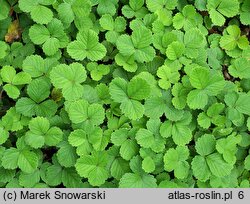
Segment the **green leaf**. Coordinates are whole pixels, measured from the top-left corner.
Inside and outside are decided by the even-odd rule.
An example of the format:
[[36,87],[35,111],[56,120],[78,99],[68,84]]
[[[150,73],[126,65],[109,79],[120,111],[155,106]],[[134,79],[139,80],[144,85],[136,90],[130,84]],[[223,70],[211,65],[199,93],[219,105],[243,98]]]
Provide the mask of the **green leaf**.
[[152,42],[152,34],[150,30],[143,27],[136,29],[132,34],[131,39],[133,43],[134,47],[138,49],[148,47]]
[[40,45],[47,41],[50,37],[50,33],[48,29],[43,25],[40,25],[36,24],[32,26],[29,30],[29,35],[32,41],[36,44]]
[[59,165],[53,165],[49,166],[46,170],[46,177],[47,183],[51,186],[59,186],[57,185],[61,184],[62,180],[62,167]]
[[32,173],[37,169],[38,165],[38,157],[35,153],[28,150],[24,150],[22,151],[21,151],[19,156],[18,159],[18,166],[23,172],[28,173]]
[[230,174],[233,167],[233,166],[225,162],[222,157],[219,153],[214,153],[206,157],[206,160],[210,170],[212,174],[218,177],[222,177],[226,176]]
[[128,161],[134,156],[137,154],[138,154],[138,150],[139,150],[138,146],[135,140],[126,140],[121,146],[120,150],[120,154],[122,158]]
[[57,11],[58,11],[58,15],[60,19],[63,23],[67,25],[66,27],[68,27],[73,21],[75,17],[75,16],[70,4],[65,2],[63,3],[62,3],[58,6]]
[[96,81],[100,81],[103,77],[103,76],[108,74],[110,70],[110,67],[107,65],[98,65],[97,63],[93,62],[87,64],[87,68],[90,72],[91,78]]
[[245,159],[244,163],[245,167],[245,169],[250,170],[250,155],[248,155]]
[[92,155],[87,155],[79,158],[76,163],[76,169],[79,175],[82,177],[88,178],[89,183],[94,186],[99,186],[103,184],[105,182],[109,175],[107,170],[106,167],[108,160],[107,154],[103,154],[102,152],[97,152]]
[[40,0],[33,0],[35,1],[29,0],[20,0],[19,3],[19,5],[20,9],[26,12],[30,12],[34,6],[38,5],[39,1]]
[[17,131],[23,129],[23,125],[22,121],[23,122],[21,118],[21,114],[20,114],[15,110],[17,109],[13,107],[11,108],[6,112],[5,116],[2,117],[2,123],[5,129],[9,131],[9,130],[13,131]]
[[101,25],[103,29],[108,30],[114,30],[114,20],[110,14],[106,14],[102,16],[99,21],[100,21],[100,25]]
[[36,172],[30,173],[24,173],[22,172],[19,177],[19,184],[25,187],[26,188],[31,188],[40,181],[40,174],[39,170],[34,171]]
[[37,24],[33,26],[29,29],[29,35],[32,41],[33,42],[38,45],[42,45],[42,48],[45,54],[49,56],[55,55],[59,49],[59,48],[63,48],[67,46],[68,42],[68,37],[64,31],[64,29],[63,25],[59,19],[53,18],[48,24],[46,28],[44,25],[37,25]]
[[168,47],[166,51],[166,53],[167,57],[171,60],[175,60],[181,57],[184,52],[185,52],[185,48],[184,44],[177,41],[173,42],[168,46]]
[[134,72],[136,71],[138,67],[137,64],[134,59],[134,55],[128,56],[124,56],[119,53],[115,56],[115,60],[118,65],[123,67],[126,71],[130,72]]
[[82,60],[86,58],[86,57],[91,60],[94,61],[101,60],[106,54],[106,48],[100,42],[99,44],[98,36],[96,32],[92,30],[85,30],[78,33],[75,41],[71,42],[67,47],[67,50],[69,54],[73,59],[78,60]]
[[115,78],[115,80],[114,78],[110,84],[109,89],[111,97],[115,102],[122,103],[123,101],[128,99],[127,92],[127,83],[124,79],[120,78]]
[[209,81],[209,70],[204,68],[194,68],[190,74],[190,82],[193,87],[197,89],[203,89],[208,85]]
[[[238,12],[239,8],[239,2],[237,0],[233,0],[229,2],[225,0],[222,0],[219,6],[218,8],[217,6],[218,11],[223,14],[223,15],[227,17],[231,17],[235,16]],[[209,3],[209,0],[208,1]]]
[[80,186],[81,186],[82,188],[83,184],[81,180],[81,177],[77,173],[75,169],[76,168],[67,168],[63,170],[62,177],[62,181],[65,187],[66,186],[68,188],[76,188]]
[[250,8],[250,4],[249,1],[247,1],[245,0],[242,5],[240,11],[240,19],[241,23],[245,25],[249,25],[250,23],[248,16],[248,9]]
[[68,100],[75,100],[80,99],[83,93],[83,86],[80,84],[83,83],[86,79],[86,74],[85,67],[79,63],[73,63],[69,65],[63,64],[61,64],[53,68],[50,73],[50,77],[53,84],[56,88],[58,88],[62,89],[63,96]]
[[110,172],[111,170],[111,175],[115,178],[119,180],[121,179],[124,174],[130,170],[129,165],[127,161],[121,158],[118,158],[114,160],[111,167]]
[[30,77],[37,77],[42,76],[42,75],[47,73],[47,70],[45,66],[45,62],[41,56],[37,55],[30,55],[32,56],[28,56],[23,62],[23,68],[24,72],[26,72],[32,76]]
[[18,167],[19,151],[17,149],[10,147],[12,148],[10,148],[5,151],[4,152],[2,159],[1,157],[2,162],[2,166],[6,169],[11,169],[13,170],[17,168]]
[[142,117],[144,113],[144,109],[143,105],[139,102],[134,100],[128,100],[124,102],[123,102],[120,107],[122,111],[125,115],[126,116],[131,119],[134,120],[138,119]]
[[236,16],[239,10],[239,3],[237,0],[233,0],[229,2],[225,0],[218,0],[220,1],[212,0],[207,0],[207,8],[208,10],[213,23],[216,25],[221,26],[225,23],[225,19],[224,16],[229,17],[231,17]]
[[225,34],[221,37],[220,42],[220,46],[224,49],[229,51],[234,50],[237,46],[241,49],[247,49],[249,45],[249,42],[246,36],[241,36],[241,31],[239,27],[235,25],[229,25],[226,30],[228,34]]
[[14,77],[12,82],[14,85],[18,85],[29,84],[31,81],[31,77],[28,73],[22,72],[17,73]]
[[187,101],[188,106],[192,109],[202,109],[207,105],[208,101],[208,97],[206,93],[204,92],[206,91],[198,90],[193,90],[188,94]]
[[234,164],[236,161],[237,143],[238,145],[241,141],[241,136],[239,135],[235,136],[234,133],[226,138],[224,138],[217,140],[216,144],[216,148],[219,153],[223,155],[223,157],[226,162]]
[[210,117],[207,116],[206,113],[203,112],[199,114],[197,119],[198,123],[201,127],[206,129],[210,127],[211,125],[211,121]]
[[77,100],[79,101],[72,102],[69,107],[68,111],[69,115],[70,118],[73,123],[81,123],[83,122],[88,123],[94,125],[98,125],[102,123],[105,117],[104,114],[104,110],[102,106],[98,104],[93,104],[89,105],[87,101],[83,100]]
[[3,68],[2,66],[1,72],[0,74],[3,81],[8,83],[12,83],[13,80],[16,74],[16,73],[15,69],[11,66],[4,66]]
[[172,134],[173,140],[175,143],[176,144],[182,146],[189,143],[191,141],[192,137],[192,133],[190,129],[186,126],[178,125],[174,125],[172,130]]
[[139,175],[141,174],[131,173],[127,173],[125,174],[124,174],[119,183],[119,187],[122,188],[155,188],[157,187],[156,180],[152,175],[145,174]]
[[49,97],[50,93],[50,84],[49,84],[45,81],[41,79],[38,79],[34,80],[29,84],[27,88],[27,92],[30,98],[37,103],[40,103]]
[[157,71],[157,76],[161,79],[158,82],[159,86],[163,89],[164,89],[168,90],[171,86],[171,84],[174,84],[178,82],[180,78],[180,75],[177,69],[170,68],[170,67],[166,65],[162,65],[164,66],[159,67]]
[[139,129],[139,130],[136,134],[136,139],[139,145],[140,145],[145,148],[149,148],[152,144],[154,141],[154,136],[152,132],[146,129]]
[[184,147],[177,146],[177,148],[176,149],[170,148],[166,153],[164,156],[164,168],[168,171],[174,171],[175,176],[179,179],[183,179],[187,177],[188,176],[189,166],[189,165],[186,160],[188,159],[189,155],[189,151],[187,147],[186,146]]
[[177,1],[175,0],[166,1],[164,0],[155,0],[157,1],[151,0],[147,0],[146,2],[148,9],[152,12],[154,12],[161,9],[161,8],[166,7],[168,9],[173,10],[177,5]]
[[196,58],[198,55],[198,49],[204,46],[205,44],[205,39],[203,35],[200,30],[196,28],[192,28],[187,31],[186,32],[184,36],[184,42],[186,49],[184,50],[186,50],[185,54],[189,57],[192,58]]
[[192,161],[192,163],[191,163],[194,176],[199,180],[203,181],[204,182],[208,180],[210,176],[211,175],[210,170],[207,163],[205,158],[201,156],[195,156]]
[[143,170],[147,173],[150,173],[154,171],[155,169],[155,165],[154,160],[150,157],[146,157],[142,162],[142,166]]
[[130,56],[134,54],[135,60],[142,63],[152,61],[155,55],[155,50],[150,45],[152,42],[152,35],[151,31],[146,28],[142,27],[139,28],[141,29],[136,29],[132,34],[131,36],[125,35],[121,35],[117,40],[117,47],[121,54],[125,56]]
[[121,54],[125,56],[130,56],[134,54],[135,53],[135,49],[131,38],[129,37],[131,36],[129,36],[125,34],[126,35],[121,35],[117,40],[116,45],[117,43],[117,47]]
[[26,84],[30,83],[31,79],[30,75],[26,73],[22,72],[20,72],[17,74],[16,75],[16,70],[11,66],[4,66],[1,70],[1,76],[3,81],[8,83],[3,86],[3,88],[6,92],[8,96],[14,99],[18,98],[20,94],[20,90],[14,85],[19,85]]
[[90,14],[91,10],[91,1],[87,0],[77,0],[72,2],[72,9],[74,13],[76,16],[76,17],[80,18],[84,16],[88,16]]
[[62,166],[67,167],[71,167],[75,165],[77,157],[75,150],[75,148],[73,148],[70,144],[66,142],[63,142],[59,144],[60,148],[56,154],[57,156],[58,161]]
[[232,76],[237,77],[239,77],[241,79],[246,78],[248,79],[250,75],[250,67],[247,59],[245,58],[237,58],[239,59],[235,59],[235,61],[231,64],[233,65],[229,66],[229,72]]
[[6,19],[7,18],[9,14],[10,8],[9,4],[4,0],[0,0],[1,9],[0,16],[0,21]]
[[7,85],[4,85],[3,89],[6,91],[7,95],[11,98],[16,99],[18,98],[20,94],[20,90],[15,86],[10,84],[5,84]]
[[3,59],[7,54],[7,52],[6,52],[8,48],[7,44],[5,42],[1,41],[0,42],[0,59]]
[[6,183],[11,181],[11,179],[12,181],[14,177],[16,172],[14,171],[16,170],[8,170],[1,167],[0,170],[0,182]]
[[91,104],[88,108],[88,115],[87,122],[94,125],[99,125],[103,123],[105,116],[105,112],[102,106],[103,105],[97,104]]
[[4,144],[7,140],[9,137],[9,132],[5,130],[1,127],[0,128],[0,144]]
[[31,18],[37,23],[42,24],[46,24],[50,22],[52,20],[53,16],[53,12],[48,8],[42,5],[38,5],[34,7],[33,7],[30,14],[31,14]]
[[195,148],[198,154],[200,154],[202,156],[206,156],[214,152],[215,150],[216,140],[214,136],[209,134],[205,134],[198,138],[198,139],[196,143]]
[[86,142],[87,138],[86,136],[86,132],[83,130],[79,129],[77,130],[73,130],[75,131],[71,132],[68,138],[69,143],[73,146],[79,146]]
[[71,104],[68,111],[69,115],[70,118],[73,123],[79,123],[83,122],[87,119],[88,115],[88,107],[89,105],[87,101],[83,100],[78,100],[78,101],[71,103]]
[[146,98],[150,95],[150,87],[146,81],[140,78],[133,78],[128,84],[127,90],[128,96],[131,99],[138,100],[142,100]]
[[250,115],[250,104],[248,102],[250,99],[250,95],[248,94],[240,94],[238,99],[235,104],[236,109],[240,112],[247,115]]
[[120,146],[127,140],[129,132],[127,129],[123,128],[116,130],[111,134],[111,140],[114,145]]

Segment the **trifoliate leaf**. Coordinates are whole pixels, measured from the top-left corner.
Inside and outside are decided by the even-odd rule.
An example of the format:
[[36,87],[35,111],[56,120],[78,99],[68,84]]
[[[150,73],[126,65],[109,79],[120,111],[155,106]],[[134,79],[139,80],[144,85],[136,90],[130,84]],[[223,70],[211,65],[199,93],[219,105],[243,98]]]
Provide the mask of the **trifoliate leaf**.
[[108,159],[107,154],[103,154],[102,152],[96,152],[95,154],[91,155],[84,156],[79,158],[76,163],[76,169],[79,175],[83,177],[88,178],[89,183],[94,186],[99,186],[103,184],[105,182],[109,175],[106,167],[107,165]]
[[228,34],[225,34],[221,37],[220,42],[220,46],[224,49],[229,51],[233,50],[238,47],[243,50],[248,48],[249,44],[248,40],[246,36],[241,36],[241,32],[239,27],[235,25],[229,25],[226,30]]
[[239,3],[237,0],[233,0],[229,2],[225,0],[218,0],[220,1],[212,0],[207,0],[207,8],[209,12],[210,16],[211,19],[214,24],[218,26],[222,26],[225,22],[225,18],[224,16],[228,17],[232,17],[236,15],[238,13],[239,9]]
[[59,128],[55,127],[50,128],[50,126],[49,122],[46,118],[38,117],[33,119],[32,119],[29,124],[29,129],[31,130],[27,132],[25,136],[25,140],[31,147],[36,148],[40,148],[44,145],[53,146],[57,145],[58,143],[62,141],[63,137],[63,133],[62,132]]
[[96,32],[92,30],[85,30],[78,33],[75,41],[71,42],[67,47],[67,50],[70,56],[76,60],[83,60],[87,57],[89,59],[93,61],[101,60],[106,54],[106,48],[100,42],[99,44],[98,36]]
[[20,0],[19,2],[19,6],[22,11],[26,12],[30,12],[31,16],[32,19],[37,23],[41,24],[45,24],[49,23],[52,19],[53,17],[53,13],[50,9],[45,6],[50,5],[54,2],[52,2],[48,3],[48,4],[42,1],[36,0],[32,1],[28,0]]
[[151,31],[143,27],[141,28],[134,31],[133,32],[131,36],[125,35],[121,35],[117,40],[117,47],[121,54],[125,56],[130,56],[134,54],[134,57],[136,61],[141,62],[147,62],[152,61],[155,55],[155,50],[150,45],[152,42],[152,35]]
[[53,19],[48,25],[46,28],[44,25],[40,25],[36,24],[31,27],[29,31],[29,35],[34,44],[41,45],[43,50],[46,55],[51,56],[55,54],[60,49],[58,48],[63,48],[67,46],[68,42],[68,38],[65,32],[64,33],[64,29],[63,25],[60,20],[56,19]]
[[179,147],[179,146],[175,149],[172,148],[167,151],[164,157],[164,166],[167,171],[173,171],[174,169],[174,173],[177,178],[182,179],[186,178],[188,176],[189,166],[188,162],[186,161],[189,155],[189,151],[187,147]]
[[171,84],[173,84],[177,83],[180,78],[180,75],[177,69],[170,68],[169,66],[164,65],[160,67],[159,68],[157,71],[157,76],[160,78],[159,83],[158,81],[160,87],[167,90],[171,87]]
[[16,70],[11,66],[5,66],[1,69],[1,73],[0,74],[3,81],[4,82],[8,83],[4,85],[3,88],[6,92],[9,97],[14,99],[18,98],[20,94],[20,90],[18,89],[17,85],[21,85],[30,83],[31,79],[31,77],[28,73],[22,72],[16,73]]
[[216,144],[216,148],[219,153],[222,154],[225,161],[231,164],[234,164],[236,161],[237,143],[238,145],[241,141],[241,136],[239,135],[235,136],[234,133],[226,138],[224,138],[217,140]]
[[232,76],[237,77],[239,77],[241,79],[245,78],[249,78],[250,74],[250,69],[248,61],[246,58],[237,58],[239,59],[235,59],[235,61],[231,64],[233,65],[229,66],[229,72]]
[[50,77],[53,84],[56,88],[61,88],[62,90],[63,96],[68,100],[74,100],[78,99],[82,96],[83,92],[83,86],[80,84],[83,83],[86,79],[86,72],[84,66],[79,63],[73,63],[69,65],[63,64],[59,65],[53,68],[50,73]]

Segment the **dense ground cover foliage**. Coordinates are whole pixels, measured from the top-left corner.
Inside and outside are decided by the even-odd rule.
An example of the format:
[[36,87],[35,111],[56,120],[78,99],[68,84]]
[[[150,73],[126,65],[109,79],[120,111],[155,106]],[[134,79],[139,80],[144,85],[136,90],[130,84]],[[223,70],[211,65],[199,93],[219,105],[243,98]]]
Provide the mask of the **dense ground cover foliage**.
[[249,44],[250,0],[0,0],[0,167],[0,187],[250,187],[250,157],[249,153],[250,141],[250,48]]

